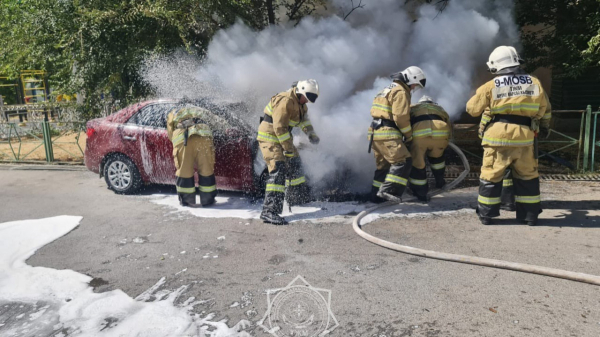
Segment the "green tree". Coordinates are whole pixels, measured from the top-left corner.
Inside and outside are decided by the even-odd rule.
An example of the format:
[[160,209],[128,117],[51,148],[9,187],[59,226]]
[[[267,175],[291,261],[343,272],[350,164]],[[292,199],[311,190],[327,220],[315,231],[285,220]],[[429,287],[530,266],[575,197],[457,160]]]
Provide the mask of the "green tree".
[[269,25],[287,21],[298,22],[303,16],[311,14],[324,0],[81,0],[0,0],[0,45],[0,73],[16,77],[19,71],[25,69],[40,69],[48,72],[50,84],[57,94],[82,94],[85,99],[85,111],[93,112],[99,108],[99,98],[108,96],[120,101],[122,106],[151,93],[151,88],[142,80],[139,71],[145,59],[158,55],[163,55],[182,48],[193,54],[201,56],[214,33],[218,30],[229,26],[239,20],[256,29],[261,29]]
[[527,60],[527,67],[532,70],[538,67],[552,67],[555,73],[570,76],[577,76],[590,66],[599,64],[600,58],[599,48],[600,38],[600,0],[575,0],[571,1],[557,0],[517,0],[516,15],[518,24],[522,27],[526,27],[522,34],[522,41],[524,49],[524,56]]
[[42,69],[50,73],[49,81],[58,93],[84,93],[87,109],[96,107],[101,95],[110,95],[125,104],[134,99],[148,95],[150,89],[142,80],[138,71],[144,60],[153,55],[167,53],[178,48],[184,48],[191,53],[201,54],[215,31],[233,24],[237,18],[252,23],[251,11],[246,10],[253,5],[248,1],[190,0],[155,0],[137,1],[115,0],[74,0],[66,1],[44,0],[3,0],[0,9],[0,32],[2,47],[0,51],[0,72],[14,76],[22,69]]

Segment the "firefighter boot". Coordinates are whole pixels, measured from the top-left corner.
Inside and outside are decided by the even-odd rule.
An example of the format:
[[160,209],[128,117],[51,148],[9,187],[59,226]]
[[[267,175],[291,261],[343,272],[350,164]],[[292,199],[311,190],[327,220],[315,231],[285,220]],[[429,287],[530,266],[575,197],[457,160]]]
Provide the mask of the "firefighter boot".
[[282,213],[285,190],[285,185],[286,168],[284,162],[279,161],[275,163],[275,168],[269,173],[269,177],[267,181],[263,207],[260,217],[265,223],[269,223],[277,225],[283,225],[287,224],[284,218],[278,215]]
[[502,187],[502,183],[500,182],[495,183],[487,180],[480,179],[479,193],[478,200],[477,213],[479,218],[483,225],[490,225],[492,222],[491,218],[496,217],[500,215],[499,211],[500,207],[500,196]]
[[538,216],[542,212],[539,182],[539,178],[536,178],[528,180],[513,178],[515,191],[516,207],[516,218],[519,220],[525,221],[528,225],[533,226],[537,225]]
[[285,183],[286,185],[286,200],[290,206],[293,206],[305,204],[311,201],[311,192],[303,172],[302,165],[300,158],[296,156],[288,160],[288,178]]
[[490,225],[494,222],[492,222],[492,218],[488,217],[481,216],[479,213],[479,209],[476,209],[476,212],[480,221],[483,225]]
[[438,158],[428,157],[430,165],[431,170],[436,182],[435,187],[439,189],[443,188],[447,184],[444,178],[445,170],[445,158],[446,157],[442,156]]
[[502,183],[501,204],[500,209],[503,210],[512,212],[516,211],[515,198],[514,188],[512,176],[510,168],[508,169],[505,175]]
[[381,203],[386,201],[386,200],[377,196],[377,194],[380,188],[383,183],[388,172],[388,169],[379,169],[375,171],[370,198],[371,202],[376,203]]
[[196,204],[196,197],[195,193],[178,193],[178,198],[181,206],[188,207],[194,207]]
[[260,219],[265,223],[276,225],[287,225],[288,223],[285,219],[279,215],[272,212],[271,211],[263,210],[260,215]]
[[186,207],[191,207],[195,206],[196,202],[196,191],[194,179],[193,177],[182,177],[176,176],[176,188],[180,205]]
[[419,169],[412,167],[410,174],[409,183],[410,189],[415,197],[420,201],[424,202],[428,202],[427,192],[428,194],[428,183],[426,173],[426,168]]
[[216,186],[216,182],[214,174],[206,177],[199,174],[199,185],[198,189],[201,203],[202,207],[206,207],[211,205],[215,203],[215,199],[217,194]]
[[405,162],[392,165],[386,177],[384,182],[378,192],[377,196],[386,200],[396,202],[402,202],[401,198],[408,182],[408,177],[412,167],[412,158],[407,158]]

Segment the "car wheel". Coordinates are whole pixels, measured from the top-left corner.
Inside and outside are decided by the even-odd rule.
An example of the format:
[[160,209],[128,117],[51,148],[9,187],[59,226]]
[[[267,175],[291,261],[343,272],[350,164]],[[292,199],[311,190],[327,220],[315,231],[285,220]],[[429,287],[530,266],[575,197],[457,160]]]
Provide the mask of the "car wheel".
[[104,166],[104,177],[109,189],[113,190],[116,194],[131,194],[137,191],[142,186],[142,180],[139,171],[134,163],[127,156],[118,154],[108,158]]

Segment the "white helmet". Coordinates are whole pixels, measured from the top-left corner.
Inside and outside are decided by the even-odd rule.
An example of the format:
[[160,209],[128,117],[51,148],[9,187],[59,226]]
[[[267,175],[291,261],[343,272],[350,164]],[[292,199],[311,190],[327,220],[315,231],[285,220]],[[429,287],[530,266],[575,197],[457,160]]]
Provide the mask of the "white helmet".
[[499,46],[490,54],[489,59],[487,63],[490,72],[494,74],[501,70],[508,68],[519,66],[523,60],[520,57],[514,47],[506,46]]
[[509,48],[511,48],[511,50],[515,51],[513,52],[517,54],[518,60],[520,64],[524,64],[525,62],[520,56],[514,47],[510,46]]
[[403,76],[404,78],[404,82],[409,86],[413,84],[417,84],[418,85],[422,88],[424,88],[426,83],[426,77],[423,71],[419,67],[413,66],[411,66],[400,72]]
[[425,95],[423,96],[419,99],[418,103],[435,103],[431,97]]
[[318,97],[319,93],[319,87],[317,81],[313,79],[304,80],[298,81],[296,85],[297,89],[297,93],[303,95],[307,98],[309,102],[314,103]]

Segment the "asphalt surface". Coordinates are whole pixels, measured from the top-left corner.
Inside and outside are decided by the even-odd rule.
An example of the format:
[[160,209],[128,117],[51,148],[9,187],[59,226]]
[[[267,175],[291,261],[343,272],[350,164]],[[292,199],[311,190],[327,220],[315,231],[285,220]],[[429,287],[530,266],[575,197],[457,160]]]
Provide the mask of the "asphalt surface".
[[[194,296],[207,302],[197,307],[199,311],[214,312],[218,319],[227,318],[232,325],[242,319],[258,322],[267,309],[266,290],[283,287],[301,274],[312,286],[331,290],[331,309],[340,323],[332,336],[600,336],[600,287],[542,276],[420,258],[391,251],[366,242],[352,231],[350,216],[332,221],[300,222],[284,227],[265,225],[257,220],[199,218],[151,203],[147,195],[154,193],[175,193],[171,188],[150,188],[140,196],[115,195],[97,175],[85,171],[8,169],[0,167],[0,222],[68,215],[84,216],[80,226],[69,234],[42,248],[28,261],[29,265],[72,270],[92,276],[97,292],[121,289],[133,298],[153,285],[163,276],[167,278],[166,288],[172,289],[187,284],[192,285],[184,297]],[[540,227],[529,227],[514,223],[509,213],[494,226],[481,226],[473,213],[455,213],[430,217],[380,219],[366,226],[367,231],[388,240],[427,249],[534,264],[600,275],[600,210],[600,183],[572,182],[547,182],[542,186],[545,209]],[[462,193],[475,191],[472,187],[446,196],[458,198],[456,209],[475,204],[475,200],[465,200]],[[250,332],[254,336],[269,336],[257,327]]]

